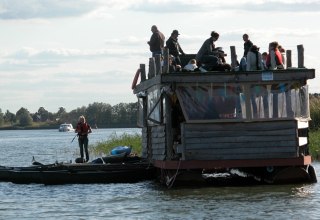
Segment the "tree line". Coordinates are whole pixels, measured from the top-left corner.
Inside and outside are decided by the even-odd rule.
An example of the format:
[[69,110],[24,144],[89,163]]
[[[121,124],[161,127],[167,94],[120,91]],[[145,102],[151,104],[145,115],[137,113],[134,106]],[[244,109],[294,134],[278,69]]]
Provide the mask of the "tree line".
[[[0,127],[4,128],[27,127],[38,127],[36,126],[53,128],[62,123],[71,123],[75,126],[80,115],[84,115],[86,117],[87,121],[92,127],[105,128],[126,127],[128,128],[137,126],[137,119],[138,103],[122,103],[112,106],[108,104],[96,102],[87,106],[88,107],[83,106],[69,112],[68,113],[64,107],[60,107],[56,113],[52,113],[48,111],[43,107],[40,107],[37,112],[31,113],[25,108],[21,108],[14,114],[7,110],[7,111],[3,113],[0,107]],[[311,115],[310,127],[313,131],[315,129],[320,129],[320,93],[309,94],[310,100],[310,117]]]
[[13,113],[8,110],[3,113],[0,107],[0,127],[9,128],[24,127],[41,127],[56,128],[58,124],[65,123],[71,123],[74,127],[77,123],[80,115],[84,115],[88,123],[94,128],[128,127],[136,127],[137,123],[137,103],[120,103],[116,105],[112,106],[110,104],[102,103],[95,102],[86,106],[79,107],[69,112],[68,113],[64,107],[60,107],[56,113],[48,112],[44,107],[40,107],[36,113],[30,113],[27,109],[22,107],[15,113]]

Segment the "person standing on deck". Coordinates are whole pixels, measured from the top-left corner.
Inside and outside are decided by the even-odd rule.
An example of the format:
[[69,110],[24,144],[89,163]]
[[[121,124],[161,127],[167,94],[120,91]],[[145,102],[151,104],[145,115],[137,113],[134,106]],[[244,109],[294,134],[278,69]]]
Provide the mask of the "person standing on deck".
[[247,34],[243,34],[244,46],[244,53],[243,57],[247,57],[247,54],[252,46],[253,46],[253,42],[252,44],[251,40],[249,40],[249,35]]
[[86,120],[84,116],[80,116],[79,119],[75,132],[78,133],[78,141],[80,149],[80,153],[82,161],[84,160],[84,150],[85,152],[86,158],[85,162],[87,162],[89,161],[88,142],[89,142],[88,138],[88,134],[93,132],[92,131],[90,126],[86,121]]
[[156,25],[153,25],[151,28],[152,33],[153,33],[150,39],[151,40],[146,43],[148,43],[150,47],[150,51],[152,52],[152,56],[155,57],[155,55],[160,54],[162,54],[162,50],[164,46],[165,37],[158,29]]
[[173,31],[170,37],[166,42],[166,46],[169,50],[169,54],[173,56],[177,65],[181,65],[181,61],[179,56],[180,52],[182,55],[186,55],[185,54],[180,45],[178,41],[178,36],[180,35],[178,31],[179,30],[173,30]]

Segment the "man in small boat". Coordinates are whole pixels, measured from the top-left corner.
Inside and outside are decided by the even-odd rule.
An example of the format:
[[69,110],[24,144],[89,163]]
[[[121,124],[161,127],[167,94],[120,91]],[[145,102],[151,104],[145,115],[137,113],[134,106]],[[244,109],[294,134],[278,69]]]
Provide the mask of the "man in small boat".
[[162,50],[164,46],[165,38],[165,37],[158,29],[156,25],[153,25],[151,28],[152,33],[153,33],[150,39],[151,40],[146,43],[148,43],[150,47],[150,51],[152,52],[152,56],[155,57],[155,55],[160,54],[162,54]]
[[84,151],[85,149],[86,158],[85,162],[87,162],[89,161],[88,142],[89,142],[88,138],[88,134],[92,132],[91,127],[86,121],[85,117],[84,116],[80,116],[79,119],[75,132],[78,133],[78,141],[80,149],[81,160],[84,161]]
[[178,31],[179,30],[173,30],[170,37],[166,42],[166,46],[169,50],[169,54],[173,56],[177,65],[181,65],[180,54],[182,55],[186,55],[185,54],[180,45],[178,41],[178,36],[180,35]]

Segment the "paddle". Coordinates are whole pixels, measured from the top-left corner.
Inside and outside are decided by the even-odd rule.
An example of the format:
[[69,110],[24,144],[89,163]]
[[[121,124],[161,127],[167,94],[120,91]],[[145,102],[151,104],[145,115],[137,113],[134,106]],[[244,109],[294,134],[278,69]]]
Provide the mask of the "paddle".
[[71,142],[71,144],[74,140],[78,135],[77,133],[72,140]]

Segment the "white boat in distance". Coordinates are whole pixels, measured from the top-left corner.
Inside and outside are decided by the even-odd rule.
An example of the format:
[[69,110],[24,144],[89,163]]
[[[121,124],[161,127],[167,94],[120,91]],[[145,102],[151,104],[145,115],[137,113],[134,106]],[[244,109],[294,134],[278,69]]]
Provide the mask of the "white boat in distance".
[[59,132],[73,132],[75,130],[72,125],[72,124],[63,123],[65,124],[61,124],[59,128]]

